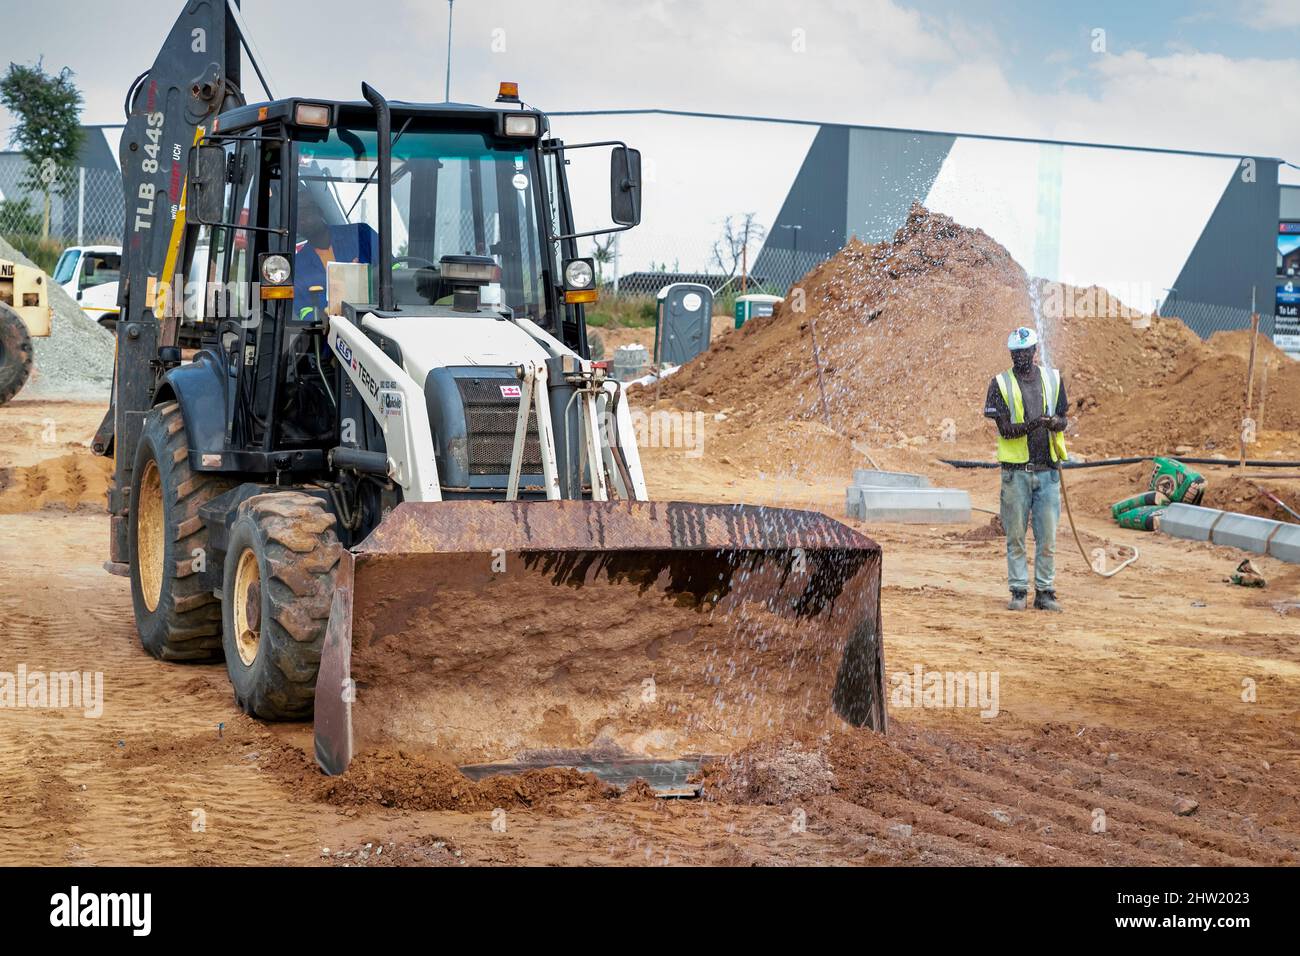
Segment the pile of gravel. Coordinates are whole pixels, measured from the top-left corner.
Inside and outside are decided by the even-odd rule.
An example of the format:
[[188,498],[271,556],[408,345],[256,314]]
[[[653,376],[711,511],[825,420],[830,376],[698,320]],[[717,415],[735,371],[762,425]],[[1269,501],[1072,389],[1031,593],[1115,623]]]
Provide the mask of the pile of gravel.
[[[113,377],[114,337],[85,314],[75,300],[48,278],[48,294],[53,313],[52,334],[48,337],[34,338],[35,369],[19,397],[94,399],[108,400]],[[0,258],[34,267],[33,263],[0,238]]]

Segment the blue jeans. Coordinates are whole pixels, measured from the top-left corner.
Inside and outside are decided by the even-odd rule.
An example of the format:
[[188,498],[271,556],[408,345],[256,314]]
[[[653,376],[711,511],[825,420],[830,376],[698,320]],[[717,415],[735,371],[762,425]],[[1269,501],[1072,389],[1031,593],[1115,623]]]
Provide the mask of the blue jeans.
[[1058,471],[1027,471],[1002,468],[1001,473],[1001,493],[1000,498],[1001,518],[1005,529],[1009,588],[1013,591],[1028,592],[1028,572],[1026,542],[1027,529],[1032,526],[1035,543],[1034,573],[1036,591],[1048,591],[1054,588],[1056,537],[1060,514],[1060,476]]

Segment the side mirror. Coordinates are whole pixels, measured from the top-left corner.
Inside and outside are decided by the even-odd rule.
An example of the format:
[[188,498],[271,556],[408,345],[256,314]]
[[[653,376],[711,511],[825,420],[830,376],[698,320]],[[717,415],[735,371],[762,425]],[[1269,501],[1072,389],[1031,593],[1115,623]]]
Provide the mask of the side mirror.
[[188,217],[191,222],[202,225],[216,225],[223,222],[227,155],[225,150],[219,146],[204,145],[196,147],[191,154],[187,201]]
[[640,223],[641,215],[641,156],[638,150],[623,146],[613,148],[611,159],[611,217],[613,222],[621,226],[634,226]]

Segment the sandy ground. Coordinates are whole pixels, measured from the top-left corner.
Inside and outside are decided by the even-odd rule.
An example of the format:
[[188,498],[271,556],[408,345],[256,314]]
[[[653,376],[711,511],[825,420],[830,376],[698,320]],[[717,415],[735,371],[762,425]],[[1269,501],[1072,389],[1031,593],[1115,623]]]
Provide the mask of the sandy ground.
[[[321,865],[650,864],[1293,864],[1300,859],[1300,567],[1258,559],[1270,587],[1251,591],[1223,583],[1240,553],[1114,528],[1094,505],[1128,493],[1132,476],[1099,470],[1071,478],[1087,546],[1140,546],[1140,563],[1108,583],[1089,574],[1062,528],[1059,589],[1069,614],[1007,613],[1002,542],[972,527],[864,527],[884,548],[883,610],[887,671],[987,671],[999,674],[999,714],[988,720],[973,709],[890,708],[891,733],[844,732],[816,741],[787,741],[734,766],[706,800],[657,801],[637,789],[619,796],[572,773],[552,773],[488,787],[437,779],[437,768],[358,763],[342,782],[321,778],[308,758],[309,727],[260,725],[236,711],[222,665],[168,666],[145,655],[133,630],[128,582],[103,572],[108,526],[102,495],[105,467],[85,447],[103,412],[97,405],[19,400],[0,411],[0,669],[102,671],[104,713],[92,720],[73,710],[0,708],[0,864],[280,864]],[[841,513],[845,478],[818,481],[653,450],[645,459],[654,497],[772,503]],[[949,471],[919,451],[880,453],[882,465],[927,470],[946,484],[970,488],[979,507],[995,507],[994,473]]]

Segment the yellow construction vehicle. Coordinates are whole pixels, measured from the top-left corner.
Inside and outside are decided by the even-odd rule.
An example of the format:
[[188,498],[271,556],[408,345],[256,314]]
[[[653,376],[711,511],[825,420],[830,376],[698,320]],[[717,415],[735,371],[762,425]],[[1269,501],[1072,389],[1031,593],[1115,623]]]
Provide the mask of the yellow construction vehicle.
[[33,366],[32,338],[50,336],[52,328],[52,315],[48,297],[48,278],[40,269],[7,260],[0,260],[0,406],[4,405],[20,392],[30,376]]

